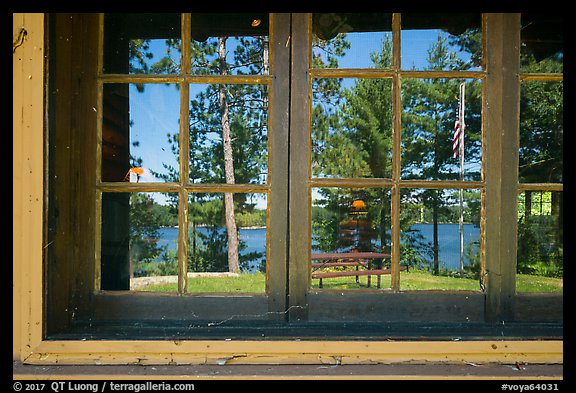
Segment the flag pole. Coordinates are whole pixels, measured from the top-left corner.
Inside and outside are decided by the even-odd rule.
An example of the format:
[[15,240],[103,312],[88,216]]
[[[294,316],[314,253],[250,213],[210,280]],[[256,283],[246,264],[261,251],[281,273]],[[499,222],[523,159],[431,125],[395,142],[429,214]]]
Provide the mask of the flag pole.
[[[464,82],[460,84],[460,103],[459,112],[460,132],[459,139],[460,137],[459,149],[460,171],[460,181],[464,181],[464,139],[465,123],[464,119],[465,103],[465,84]],[[459,193],[460,212],[459,219],[460,248],[460,276],[464,276],[464,244],[463,221],[463,188],[460,188]]]

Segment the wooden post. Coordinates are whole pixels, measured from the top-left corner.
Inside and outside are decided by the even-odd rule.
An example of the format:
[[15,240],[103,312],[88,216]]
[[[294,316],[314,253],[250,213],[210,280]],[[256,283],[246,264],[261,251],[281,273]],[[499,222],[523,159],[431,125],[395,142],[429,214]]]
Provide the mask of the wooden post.
[[296,76],[291,78],[291,89],[289,152],[290,157],[289,180],[289,220],[290,224],[289,237],[289,271],[288,275],[289,295],[289,316],[291,320],[298,320],[307,319],[308,313],[307,295],[310,278],[310,230],[309,226],[311,213],[310,203],[301,203],[311,198],[309,186],[310,141],[309,122],[310,103],[309,88],[308,73],[310,58],[309,40],[310,22],[309,14],[298,14],[292,14],[292,31],[290,41],[292,55],[291,59],[292,75]]
[[272,80],[270,91],[270,125],[269,130],[271,149],[269,163],[271,176],[269,181],[270,187],[268,203],[268,234],[270,238],[267,263],[269,315],[271,319],[283,320],[287,317],[285,312],[287,300],[287,256],[288,206],[286,202],[288,198],[288,150],[289,106],[290,81],[289,72],[290,46],[286,45],[290,37],[290,13],[274,13],[271,17],[270,42],[270,59]]
[[486,204],[486,244],[485,248],[486,256],[487,291],[485,317],[487,321],[494,322],[512,319],[514,308],[517,241],[517,205],[519,126],[519,62],[520,40],[520,14],[486,14],[487,75],[485,81],[485,98],[483,105],[484,129],[487,145],[485,160]]

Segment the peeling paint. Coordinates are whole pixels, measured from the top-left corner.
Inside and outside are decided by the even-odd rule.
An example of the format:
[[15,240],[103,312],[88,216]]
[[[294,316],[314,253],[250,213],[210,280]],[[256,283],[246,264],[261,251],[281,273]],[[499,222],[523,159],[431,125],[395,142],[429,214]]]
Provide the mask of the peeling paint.
[[17,37],[16,38],[13,42],[13,54],[15,53],[17,48],[23,45],[28,33],[26,29],[22,27],[19,32]]

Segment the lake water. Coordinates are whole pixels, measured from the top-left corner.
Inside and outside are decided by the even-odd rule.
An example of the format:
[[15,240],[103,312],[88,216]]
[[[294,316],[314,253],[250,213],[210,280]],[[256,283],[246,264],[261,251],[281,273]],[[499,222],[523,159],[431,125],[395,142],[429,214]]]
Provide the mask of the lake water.
[[[459,224],[438,224],[439,252],[440,267],[451,270],[459,270],[460,263],[459,236]],[[246,247],[240,254],[245,254],[255,251],[260,252],[265,256],[266,242],[266,228],[241,228],[239,231],[241,240],[245,242]],[[161,228],[160,233],[161,237],[158,243],[160,246],[167,245],[171,249],[176,251],[177,247],[178,228]],[[477,242],[479,238],[480,229],[472,224],[464,224],[464,243],[465,247],[469,242]],[[420,231],[426,242],[432,243],[433,235],[433,224],[414,224],[411,229]],[[260,260],[252,261],[249,270],[251,272],[257,269],[260,264]],[[465,265],[469,262],[465,257]],[[478,245],[475,245],[477,251]]]

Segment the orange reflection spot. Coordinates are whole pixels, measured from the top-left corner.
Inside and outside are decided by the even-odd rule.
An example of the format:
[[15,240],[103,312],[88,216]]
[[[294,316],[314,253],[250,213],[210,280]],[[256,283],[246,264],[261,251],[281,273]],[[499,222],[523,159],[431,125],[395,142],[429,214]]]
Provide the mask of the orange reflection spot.
[[129,169],[125,176],[124,181],[128,181],[130,180],[130,176],[131,174],[135,174],[137,177],[137,183],[139,180],[140,176],[144,174],[144,168],[138,167],[133,167]]
[[363,209],[365,206],[365,204],[363,200],[354,200],[352,204],[352,206],[356,209]]

